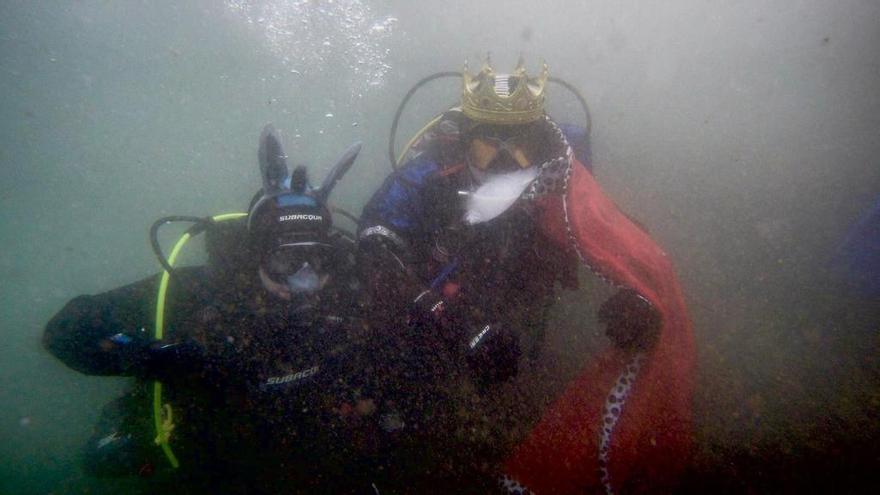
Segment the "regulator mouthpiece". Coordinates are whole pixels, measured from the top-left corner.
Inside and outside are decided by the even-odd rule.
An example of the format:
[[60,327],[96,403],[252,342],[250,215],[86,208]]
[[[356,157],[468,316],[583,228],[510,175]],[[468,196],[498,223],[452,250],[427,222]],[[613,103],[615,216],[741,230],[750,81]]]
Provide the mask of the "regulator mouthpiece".
[[317,291],[320,287],[320,280],[317,273],[308,262],[305,262],[297,272],[287,277],[287,285],[290,291],[295,294],[300,293],[312,292]]

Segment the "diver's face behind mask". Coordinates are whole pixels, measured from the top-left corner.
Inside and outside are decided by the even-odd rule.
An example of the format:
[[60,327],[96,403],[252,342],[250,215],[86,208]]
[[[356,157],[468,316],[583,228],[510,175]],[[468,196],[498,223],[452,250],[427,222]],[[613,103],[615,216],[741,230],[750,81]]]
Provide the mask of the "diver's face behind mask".
[[468,161],[471,167],[483,173],[505,173],[527,168],[533,165],[537,149],[536,131],[531,126],[478,126],[472,133],[467,149],[468,155]]
[[482,171],[508,172],[521,168],[526,168],[531,165],[531,161],[525,153],[523,147],[519,145],[515,136],[506,140],[489,136],[473,138],[469,148],[469,155],[473,166]]
[[316,295],[320,291],[326,286],[330,278],[328,270],[328,260],[332,247],[328,244],[317,242],[302,242],[283,245],[268,255],[260,269],[260,276],[264,286],[269,291],[285,300]]

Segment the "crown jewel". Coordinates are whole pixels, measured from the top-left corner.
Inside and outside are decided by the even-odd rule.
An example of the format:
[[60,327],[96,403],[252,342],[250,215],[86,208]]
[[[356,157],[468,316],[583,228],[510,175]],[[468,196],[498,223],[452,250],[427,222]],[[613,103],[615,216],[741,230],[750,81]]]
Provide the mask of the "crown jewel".
[[536,77],[529,77],[526,72],[522,56],[512,74],[496,74],[491,66],[491,62],[488,55],[479,73],[471,76],[466,62],[463,73],[462,110],[467,117],[482,123],[512,125],[528,123],[539,119],[543,114],[546,84],[549,72],[546,63],[542,64],[541,73]]

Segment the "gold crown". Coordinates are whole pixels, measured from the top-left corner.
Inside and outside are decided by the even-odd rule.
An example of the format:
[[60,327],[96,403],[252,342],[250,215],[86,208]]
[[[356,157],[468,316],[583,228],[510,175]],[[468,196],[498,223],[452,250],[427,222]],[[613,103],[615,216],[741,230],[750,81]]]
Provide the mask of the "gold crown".
[[547,64],[543,62],[541,73],[536,77],[529,77],[526,73],[522,56],[512,74],[496,74],[491,66],[491,62],[488,55],[479,73],[471,76],[466,61],[463,73],[463,84],[461,104],[463,113],[469,118],[482,123],[509,125],[522,124],[532,122],[542,117],[544,104],[546,83],[549,75]]

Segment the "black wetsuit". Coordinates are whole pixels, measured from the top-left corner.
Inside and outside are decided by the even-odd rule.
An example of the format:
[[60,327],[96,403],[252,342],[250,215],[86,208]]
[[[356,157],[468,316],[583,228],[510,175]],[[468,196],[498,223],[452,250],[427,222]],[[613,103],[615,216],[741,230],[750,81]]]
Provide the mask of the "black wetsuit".
[[[262,288],[253,265],[235,269],[208,267],[176,269],[167,297],[165,342],[182,344],[194,358],[162,373],[164,400],[172,405],[175,425],[170,442],[182,465],[172,476],[177,491],[295,493],[361,491],[370,484],[364,459],[374,457],[377,412],[370,409],[363,383],[369,372],[359,342],[362,331],[357,285],[351,269],[339,273],[310,309],[280,301]],[[44,346],[67,365],[85,374],[145,376],[143,347],[152,342],[158,275],[102,294],[75,297],[46,325]],[[153,440],[150,381],[139,379],[130,395],[108,406],[108,412],[120,418],[122,430],[135,431],[136,451],[123,461],[144,475],[154,467],[162,468],[168,464]],[[111,435],[93,438],[93,450],[119,437]],[[119,474],[112,468],[92,465],[92,473]],[[91,453],[92,462],[113,462],[96,451]]]

